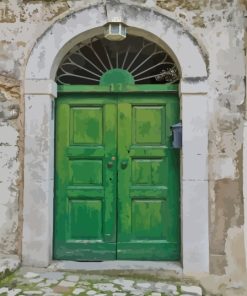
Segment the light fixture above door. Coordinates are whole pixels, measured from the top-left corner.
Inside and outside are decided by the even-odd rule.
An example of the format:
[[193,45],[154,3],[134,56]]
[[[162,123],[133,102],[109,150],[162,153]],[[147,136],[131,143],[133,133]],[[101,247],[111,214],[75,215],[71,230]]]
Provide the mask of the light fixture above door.
[[114,17],[110,22],[106,24],[105,29],[105,35],[104,33],[105,38],[111,41],[120,41],[126,38],[127,33],[127,29],[126,25],[122,22],[121,18],[117,17]]

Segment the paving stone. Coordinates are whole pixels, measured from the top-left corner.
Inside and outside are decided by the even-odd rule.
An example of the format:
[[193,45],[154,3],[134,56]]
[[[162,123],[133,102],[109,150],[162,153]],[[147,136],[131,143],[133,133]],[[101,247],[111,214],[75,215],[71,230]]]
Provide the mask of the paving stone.
[[177,292],[177,287],[174,285],[169,284],[167,285],[167,289],[169,292],[173,292],[173,293]]
[[63,280],[57,285],[64,287],[73,287],[77,284],[75,282],[65,281],[67,280]]
[[45,282],[43,282],[36,285],[37,288],[49,287],[50,285]]
[[53,293],[53,289],[48,287],[44,287],[46,288],[41,288],[42,291],[46,293]]
[[44,279],[40,277],[36,277],[36,278],[29,279],[29,283],[39,283],[43,281]]
[[67,293],[71,290],[70,289],[69,287],[59,286],[57,286],[53,288],[53,292],[56,293],[63,293],[61,294],[66,293]]
[[111,283],[96,283],[98,284],[94,284],[93,287],[101,291],[106,291],[115,292],[119,290],[113,286],[115,285]]
[[64,294],[56,293],[48,293],[44,294],[44,296],[61,296]]
[[120,285],[121,286],[123,291],[132,292],[137,291],[133,286],[135,282],[133,280],[119,279],[115,279],[117,280],[113,280],[113,283],[117,285]]
[[62,272],[48,272],[40,274],[41,277],[52,280],[58,280],[58,281],[63,279],[64,277],[64,273]]
[[[0,296],[27,296],[31,295],[56,296],[63,296],[64,294],[72,296],[80,295],[91,296],[105,296],[109,295],[116,296],[142,296],[146,295],[151,296],[160,296],[164,295],[169,296],[202,296],[202,290],[199,286],[186,284],[181,286],[181,292],[179,292],[175,284],[162,281],[147,281],[139,279],[140,280],[133,280],[130,278],[119,277],[115,278],[111,276],[88,274],[84,274],[72,272],[59,272],[55,271],[43,272],[48,270],[43,269],[39,272],[31,272],[35,269],[27,269],[21,268],[11,282],[15,288],[11,289],[7,287],[0,287]],[[30,283],[35,284],[35,287],[29,287],[30,291],[24,291]]]
[[202,291],[201,287],[195,286],[183,286],[182,284],[181,288],[181,292],[185,293],[189,293],[195,295],[201,296],[202,295]]
[[143,296],[145,293],[142,291],[134,290],[136,291],[131,291],[130,295]]
[[138,290],[131,286],[124,286],[126,287],[122,287],[122,291],[131,292],[138,292]]
[[90,285],[90,283],[86,281],[81,281],[78,283],[86,286]]
[[74,295],[79,295],[81,293],[85,292],[85,289],[81,288],[77,288],[71,293]]
[[114,282],[112,283],[120,285],[124,287],[128,287],[133,286],[134,282],[133,280],[118,279],[112,281]]
[[89,290],[89,291],[85,293],[88,295],[94,295],[98,293],[94,290]]
[[76,282],[80,281],[79,280],[79,276],[77,275],[68,275],[66,278],[67,281]]
[[48,287],[54,285],[58,283],[58,280],[51,280],[53,279],[49,280],[49,279],[44,282],[42,282],[36,285],[38,286],[35,287]]
[[151,284],[149,283],[137,283],[136,286],[140,288],[147,289],[151,287]]
[[28,295],[41,295],[44,293],[42,291],[38,291],[34,290],[36,291],[23,291],[23,294]]
[[0,289],[0,294],[7,293],[8,292],[8,288],[7,287],[3,287],[1,288]]
[[24,276],[24,277],[29,279],[39,277],[40,275],[36,273],[31,272],[27,272]]
[[160,291],[163,292],[170,292],[174,293],[177,292],[177,287],[175,285],[159,282],[155,284],[155,288]]
[[47,279],[46,282],[46,284],[50,286],[53,285],[57,284],[58,282],[58,280],[54,279]]
[[14,296],[20,294],[22,291],[22,289],[13,289],[8,291],[7,296]]

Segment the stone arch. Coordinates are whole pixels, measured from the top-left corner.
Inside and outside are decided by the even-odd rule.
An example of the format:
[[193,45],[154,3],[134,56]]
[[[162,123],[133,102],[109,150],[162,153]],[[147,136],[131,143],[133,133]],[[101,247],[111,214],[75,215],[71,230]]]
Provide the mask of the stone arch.
[[[25,98],[25,125],[24,196],[22,258],[24,264],[38,266],[47,266],[52,259],[53,205],[53,188],[54,128],[53,99],[57,96],[56,91],[57,86],[54,80],[57,69],[63,56],[77,43],[98,34],[102,33],[104,25],[114,16],[120,16],[124,22],[128,25],[130,34],[144,37],[157,43],[171,55],[179,67],[181,76],[180,89],[180,95],[182,107],[183,135],[181,194],[182,248],[182,264],[184,272],[209,272],[208,199],[208,176],[207,159],[208,155],[207,102],[207,67],[204,56],[200,47],[196,41],[180,24],[156,11],[142,7],[119,4],[114,6],[106,5],[92,6],[76,12],[62,20],[55,23],[38,39],[31,53],[26,67],[24,88]],[[199,121],[200,125],[195,126]]]
[[192,35],[185,31],[183,27],[172,19],[157,12],[135,6],[121,5],[119,10],[114,13],[113,8],[107,7],[110,11],[106,11],[102,6],[95,6],[76,12],[62,20],[57,22],[43,34],[34,47],[30,55],[26,68],[25,79],[54,79],[57,67],[66,53],[76,44],[93,36],[98,35],[103,32],[103,26],[111,19],[110,14],[118,15],[122,18],[127,26],[129,26],[128,32],[133,35],[142,36],[157,43],[167,51],[177,63],[180,69],[182,78],[207,78],[207,69],[205,60],[201,48]]

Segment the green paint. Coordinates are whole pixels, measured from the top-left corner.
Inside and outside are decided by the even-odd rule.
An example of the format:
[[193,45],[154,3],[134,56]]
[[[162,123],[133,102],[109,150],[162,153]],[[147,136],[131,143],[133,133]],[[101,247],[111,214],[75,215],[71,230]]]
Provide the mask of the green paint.
[[102,75],[100,79],[100,85],[109,85],[124,84],[122,85],[129,84],[134,84],[135,82],[133,77],[127,70],[121,69],[111,69],[113,70],[109,70]]
[[116,107],[112,102],[111,98],[100,99],[93,96],[88,95],[85,99],[81,97],[74,99],[70,95],[59,98],[56,107],[56,173],[55,177],[56,185],[55,218],[54,257],[58,259],[89,260],[106,260],[115,259],[115,255],[116,227],[115,223],[116,209],[116,165],[111,169],[106,169],[106,165],[116,150]]
[[149,92],[145,92],[143,88],[135,85],[131,88],[134,93],[96,91],[103,86],[94,86],[95,93],[88,93],[88,87],[74,86],[77,91],[73,91],[72,86],[60,88],[60,94],[56,104],[56,166],[55,180],[56,184],[55,207],[54,251],[54,259],[84,260],[88,261],[97,260],[131,259],[140,260],[176,260],[180,259],[179,178],[179,151],[171,147],[171,139],[170,126],[179,120],[179,102],[175,89],[165,90],[154,85],[152,89],[149,85]]
[[77,93],[81,93],[100,94],[105,93],[109,94],[109,92],[118,93],[146,93],[144,94],[153,93],[160,93],[164,94],[164,92],[171,94],[175,94],[177,97],[178,89],[178,85],[174,84],[166,84],[148,85],[150,84],[137,85],[130,83],[131,84],[116,83],[118,84],[98,85],[99,86],[91,85],[58,85],[58,93],[65,94]]
[[101,108],[97,107],[86,107],[80,108],[82,107],[72,107],[70,110],[70,120],[74,123],[71,126],[70,134],[71,138],[71,144],[76,144],[81,145],[83,142],[83,145],[94,144],[96,143],[101,144],[102,142],[102,112]]
[[[170,100],[169,95],[158,95],[146,96],[142,94],[131,98],[123,94],[119,99],[118,108],[120,115],[118,119],[118,134],[122,136],[118,138],[118,145],[119,161],[127,161],[128,165],[126,169],[121,169],[121,164],[118,168],[118,230],[117,253],[118,259],[157,260],[175,260],[179,259],[179,228],[178,224],[179,216],[179,206],[175,208],[172,206],[174,202],[179,205],[179,190],[173,193],[171,188],[175,187],[179,188],[179,176],[178,174],[176,178],[171,178],[167,154],[171,151],[175,153],[178,152],[168,146],[170,145],[169,133],[167,133],[167,127],[178,120],[178,99]],[[168,116],[167,111],[168,108],[175,108],[176,112]],[[175,169],[179,174],[179,166],[177,161]]]

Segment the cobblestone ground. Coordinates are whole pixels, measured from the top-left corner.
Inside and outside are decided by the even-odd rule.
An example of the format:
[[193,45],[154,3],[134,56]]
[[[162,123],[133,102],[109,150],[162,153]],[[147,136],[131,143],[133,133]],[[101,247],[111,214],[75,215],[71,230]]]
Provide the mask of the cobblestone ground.
[[125,296],[129,295],[144,296],[171,296],[175,295],[188,296],[199,296],[203,295],[202,290],[199,286],[176,284],[168,282],[134,279],[130,277],[117,277],[98,275],[86,274],[78,272],[63,272],[42,270],[37,272],[29,271],[26,269],[22,268],[13,274],[0,282],[0,295],[16,296],[41,295],[51,296],[70,295],[101,296],[106,296],[110,295],[117,296]]

